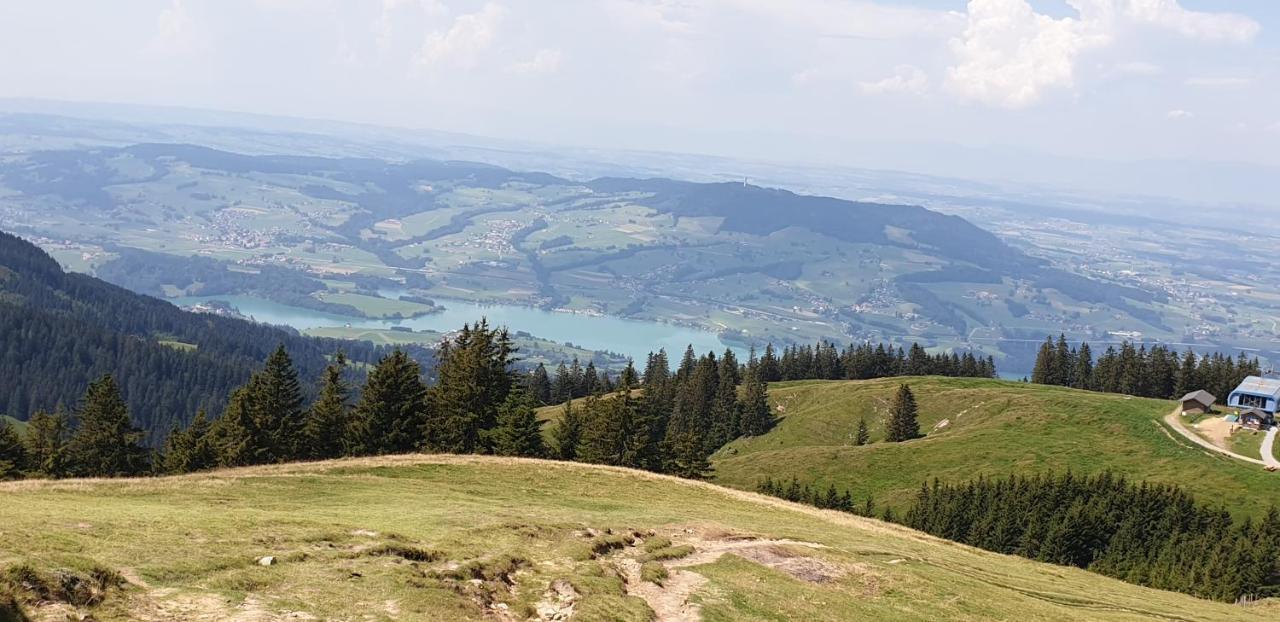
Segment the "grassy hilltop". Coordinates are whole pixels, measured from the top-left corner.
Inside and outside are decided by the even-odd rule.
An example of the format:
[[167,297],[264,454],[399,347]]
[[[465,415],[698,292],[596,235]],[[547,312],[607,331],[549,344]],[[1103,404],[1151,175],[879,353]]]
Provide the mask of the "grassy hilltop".
[[[483,457],[401,456],[232,470],[159,479],[35,481],[0,484],[0,558],[8,583],[56,595],[29,612],[43,620],[90,612],[96,620],[555,619],[572,608],[574,620],[848,620],[1100,619],[1274,620],[1275,605],[1237,607],[1134,586],[1086,572],[978,551],[877,521],[817,510],[711,485],[607,467]],[[68,584],[99,605],[74,610],[55,596]]]
[[[870,492],[878,502],[904,507],[925,479],[959,482],[977,478],[1067,470],[1083,474],[1109,470],[1128,478],[1181,485],[1203,502],[1224,504],[1228,509],[1258,515],[1280,501],[1280,476],[1199,448],[1169,431],[1160,420],[1175,407],[1169,402],[1002,381],[929,377],[864,381],[804,381],[770,384],[771,402],[780,421],[767,435],[736,440],[713,456],[716,482],[748,490],[767,476],[850,489],[859,501]],[[897,386],[908,382],[919,403],[922,438],[903,443],[882,443],[885,414]],[[858,418],[866,417],[872,444],[853,446]]]

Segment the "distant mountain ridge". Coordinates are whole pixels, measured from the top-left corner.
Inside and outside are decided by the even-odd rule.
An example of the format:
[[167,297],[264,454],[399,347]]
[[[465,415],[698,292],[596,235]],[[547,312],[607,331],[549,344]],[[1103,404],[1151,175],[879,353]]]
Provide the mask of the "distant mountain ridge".
[[[177,274],[166,283],[165,270],[153,270],[146,280],[134,278],[135,248],[229,266],[246,263],[277,275],[279,268],[302,269],[310,280],[268,296],[278,303],[317,309],[352,302],[343,292],[411,289],[413,295],[533,306],[693,324],[742,346],[833,339],[919,341],[938,348],[977,348],[970,338],[979,327],[995,352],[1014,353],[1023,335],[1078,331],[1097,341],[1117,324],[1161,334],[1176,332],[1161,316],[1162,294],[1060,270],[962,218],[917,206],[852,201],[737,183],[603,177],[587,181],[472,162],[241,154],[188,144],[146,143],[128,146],[27,153],[0,163],[0,186],[15,191],[3,200],[14,207],[7,222],[38,234],[92,245],[111,256],[95,267],[102,276],[147,294],[187,290],[200,284]],[[52,229],[40,220],[72,225]]]

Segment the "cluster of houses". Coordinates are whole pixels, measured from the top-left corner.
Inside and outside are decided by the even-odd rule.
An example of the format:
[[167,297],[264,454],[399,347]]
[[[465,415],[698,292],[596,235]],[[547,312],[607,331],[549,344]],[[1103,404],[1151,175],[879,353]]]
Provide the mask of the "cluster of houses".
[[[1235,410],[1234,414],[1227,416],[1228,420],[1243,427],[1258,430],[1267,429],[1276,424],[1276,414],[1280,406],[1280,379],[1249,376],[1228,397],[1227,406]],[[1200,389],[1181,398],[1181,406],[1183,414],[1199,413],[1203,414],[1212,412],[1217,401],[1216,397]]]

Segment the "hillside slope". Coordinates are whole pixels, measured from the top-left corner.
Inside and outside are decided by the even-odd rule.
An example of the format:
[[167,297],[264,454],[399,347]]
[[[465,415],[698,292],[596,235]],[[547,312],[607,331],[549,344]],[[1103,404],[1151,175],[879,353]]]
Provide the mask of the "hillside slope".
[[[415,297],[526,304],[698,326],[742,343],[914,338],[931,345],[984,347],[993,354],[1024,355],[1016,340],[1064,331],[1100,338],[1112,330],[1134,330],[1169,339],[1181,336],[1185,313],[1169,306],[1163,294],[1067,272],[1028,254],[964,219],[917,206],[842,200],[744,184],[608,177],[585,181],[464,162],[244,155],[183,144],[141,144],[126,147],[25,153],[0,163],[0,222],[45,239],[65,262],[137,291],[158,295],[253,295],[311,309],[361,308],[372,291],[402,288]],[[1014,360],[1005,369],[1029,368],[1031,362]],[[367,294],[359,298],[338,296],[353,289]],[[982,329],[983,341],[970,342],[974,329]]]
[[[865,619],[930,620],[1020,619],[1025,620],[1272,620],[1278,609],[1272,604],[1238,607],[1133,586],[1089,573],[974,550],[876,521],[808,508],[719,487],[620,469],[525,460],[417,455],[244,469],[162,479],[0,483],[1,565],[34,586],[59,569],[109,585],[122,576],[124,588],[109,587],[100,606],[79,608],[100,620],[285,619],[552,619],[572,608],[574,620],[651,620],[690,620]],[[661,586],[641,581],[636,559],[650,548],[672,558]],[[73,613],[70,605],[46,603],[35,612],[49,618]],[[642,538],[626,546],[623,534]]]
[[107,372],[116,376],[136,422],[148,432],[152,441],[163,436],[174,422],[187,423],[200,408],[218,415],[229,391],[243,382],[277,345],[284,343],[305,379],[315,378],[333,352],[344,350],[355,363],[375,362],[381,351],[370,343],[303,337],[296,332],[226,317],[185,312],[167,302],[138,294],[86,275],[63,271],[58,263],[38,247],[18,237],[0,231],[0,367],[0,413],[24,420],[39,409],[73,408],[89,383]]
[[[1170,402],[1002,381],[929,377],[858,381],[808,381],[770,385],[771,401],[781,421],[767,434],[730,443],[712,458],[717,482],[750,490],[765,476],[849,488],[860,501],[869,493],[879,502],[903,508],[924,481],[936,477],[944,482],[1068,470],[1085,475],[1110,470],[1133,481],[1143,480],[1181,485],[1200,500],[1257,516],[1280,501],[1280,476],[1198,448],[1167,430],[1160,420],[1174,408]],[[904,443],[882,443],[885,413],[897,387],[904,382],[910,384],[920,406],[920,430],[926,437]],[[873,443],[859,447],[852,443],[860,416],[866,418]]]

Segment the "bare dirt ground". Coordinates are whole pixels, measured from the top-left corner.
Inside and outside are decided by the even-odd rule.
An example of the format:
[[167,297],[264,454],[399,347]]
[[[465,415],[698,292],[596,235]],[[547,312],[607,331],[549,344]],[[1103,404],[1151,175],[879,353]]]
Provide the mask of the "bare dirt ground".
[[764,539],[746,535],[689,528],[670,534],[673,546],[693,546],[693,552],[684,557],[663,562],[669,575],[659,583],[644,581],[641,575],[643,551],[641,542],[622,551],[616,561],[620,574],[625,580],[627,593],[642,598],[654,612],[656,622],[697,622],[702,619],[700,606],[690,598],[708,583],[708,579],[690,568],[714,563],[728,553],[789,575],[794,579],[815,583],[827,583],[841,578],[855,570],[866,571],[832,563],[814,556],[825,545],[782,539]]
[[1204,419],[1194,425],[1196,431],[1211,442],[1220,447],[1226,449],[1228,448],[1228,440],[1230,437],[1234,426],[1220,417],[1212,416]]
[[1188,440],[1202,447],[1242,461],[1260,465],[1265,464],[1262,460],[1245,456],[1231,451],[1211,442],[1198,434],[1186,428],[1181,420],[1180,410],[1176,410],[1164,418],[1164,422],[1172,429]]

